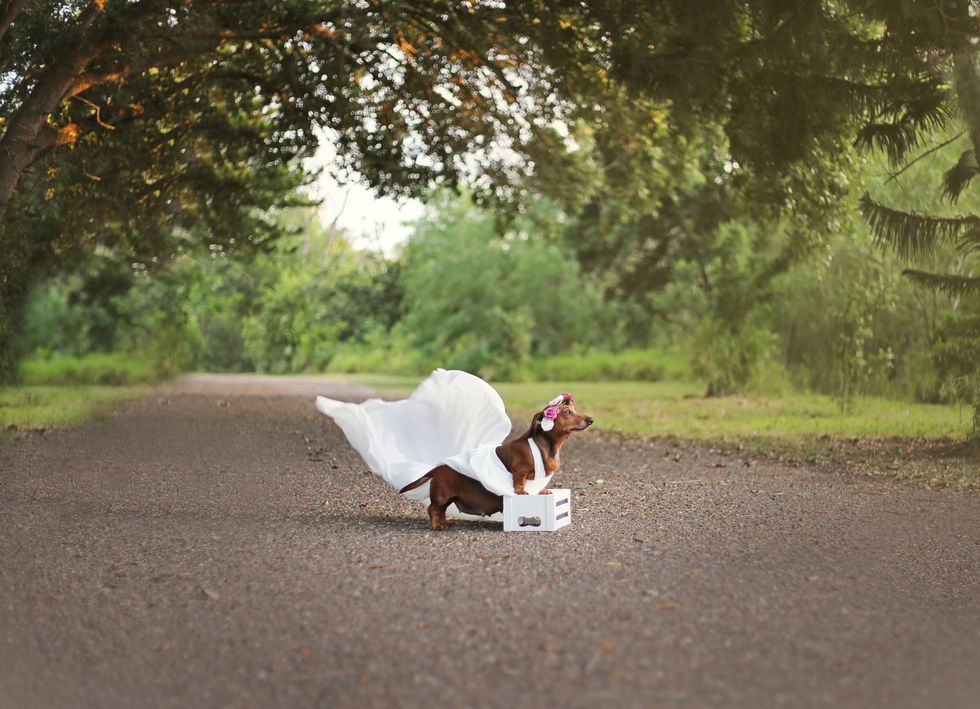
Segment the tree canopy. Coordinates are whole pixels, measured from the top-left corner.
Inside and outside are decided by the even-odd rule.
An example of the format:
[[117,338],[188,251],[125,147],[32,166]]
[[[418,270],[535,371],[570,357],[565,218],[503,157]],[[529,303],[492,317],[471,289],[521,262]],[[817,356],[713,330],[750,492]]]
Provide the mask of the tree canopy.
[[[559,9],[545,4],[507,7],[481,3],[399,2],[192,2],[101,0],[30,3],[8,0],[0,4],[0,246],[7,257],[0,273],[0,342],[9,343],[14,307],[24,292],[25,276],[38,264],[101,247],[116,248],[144,265],[198,244],[221,249],[259,244],[271,234],[267,210],[290,202],[293,188],[303,179],[300,159],[311,154],[321,135],[335,144],[343,163],[383,192],[419,193],[436,184],[456,185],[465,176],[479,188],[503,190],[518,183],[537,152],[560,153],[551,125],[570,95],[581,48]],[[550,41],[528,41],[530,33]]]

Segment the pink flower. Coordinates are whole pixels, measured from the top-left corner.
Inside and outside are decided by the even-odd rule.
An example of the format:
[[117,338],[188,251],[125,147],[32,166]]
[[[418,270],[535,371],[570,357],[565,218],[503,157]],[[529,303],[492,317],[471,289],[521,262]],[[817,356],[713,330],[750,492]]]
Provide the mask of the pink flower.
[[544,409],[543,414],[544,418],[548,419],[553,420],[557,418],[559,414],[559,408],[554,405],[550,405]]
[[569,393],[562,393],[562,395],[563,399],[567,399],[569,404],[573,404],[575,400],[575,398],[573,394]]

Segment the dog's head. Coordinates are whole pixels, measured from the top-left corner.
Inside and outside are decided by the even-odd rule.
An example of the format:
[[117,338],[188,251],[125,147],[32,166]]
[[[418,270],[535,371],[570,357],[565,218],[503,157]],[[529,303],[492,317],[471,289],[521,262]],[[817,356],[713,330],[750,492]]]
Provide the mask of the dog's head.
[[578,411],[575,407],[575,399],[572,394],[564,393],[554,399],[542,410],[535,414],[531,423],[532,434],[542,430],[553,437],[561,437],[569,435],[572,431],[581,431],[586,429],[594,422],[593,418]]

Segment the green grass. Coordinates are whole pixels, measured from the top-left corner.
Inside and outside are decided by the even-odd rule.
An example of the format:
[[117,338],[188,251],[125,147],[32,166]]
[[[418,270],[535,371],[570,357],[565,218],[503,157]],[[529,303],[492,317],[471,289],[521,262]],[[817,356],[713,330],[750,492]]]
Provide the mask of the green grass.
[[80,357],[70,356],[57,356],[45,359],[31,358],[24,361],[20,367],[23,384],[30,385],[117,385],[150,384],[158,382],[161,376],[152,363],[130,354],[116,352],[92,354]]
[[[920,404],[872,397],[860,398],[851,414],[840,415],[833,399],[820,395],[794,395],[776,398],[748,396],[703,397],[703,385],[692,382],[667,381],[663,382],[568,382],[494,383],[510,412],[519,418],[529,416],[560,391],[571,391],[576,394],[578,407],[596,418],[603,428],[652,436],[671,436],[709,442],[736,442],[750,437],[799,442],[826,436],[845,439],[857,437],[888,438],[900,437],[965,439],[969,424],[968,412],[955,405]],[[420,379],[385,375],[360,375],[349,379],[374,387],[391,396],[407,395]]]
[[[751,437],[767,438],[796,442],[815,437],[964,437],[968,420],[955,406],[917,404],[876,398],[858,400],[852,413],[842,416],[831,397],[812,395],[794,395],[777,398],[734,396],[709,398],[701,396],[702,386],[676,383],[575,384],[565,386],[576,393],[582,409],[621,432],[661,436],[669,435],[696,440],[715,441],[736,441]],[[502,385],[501,393],[514,409],[529,413],[555,388],[542,385],[525,388],[519,385]]]
[[[858,398],[853,412],[842,416],[831,397],[816,395],[703,397],[704,386],[688,381],[638,382],[562,382],[494,383],[512,415],[519,420],[527,419],[561,390],[575,393],[579,409],[595,417],[600,429],[651,437],[668,437],[806,461],[823,462],[864,474],[906,478],[930,484],[980,489],[980,470],[975,449],[966,444],[970,421],[969,409],[953,405],[930,405],[872,397]],[[376,388],[389,397],[409,394],[420,378],[376,375],[348,378]]]
[[0,430],[16,430],[46,428],[79,423],[104,414],[117,402],[142,396],[149,390],[148,386],[158,382],[160,377],[153,365],[136,357],[122,353],[89,354],[83,357],[59,356],[48,358],[30,358],[20,364],[21,385],[0,387]]
[[78,423],[103,414],[115,403],[144,395],[149,389],[141,386],[129,386],[125,387],[92,385],[67,387],[53,386],[24,386],[0,387],[0,429],[36,429]]

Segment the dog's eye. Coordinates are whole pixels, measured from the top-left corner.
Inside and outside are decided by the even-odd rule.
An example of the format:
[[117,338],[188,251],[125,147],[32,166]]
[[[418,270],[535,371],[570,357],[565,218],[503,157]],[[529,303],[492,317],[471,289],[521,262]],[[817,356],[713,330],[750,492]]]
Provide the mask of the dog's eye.
[[563,412],[565,416],[572,415],[572,411],[570,410],[566,410]]

